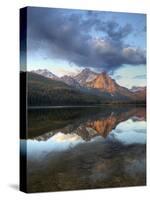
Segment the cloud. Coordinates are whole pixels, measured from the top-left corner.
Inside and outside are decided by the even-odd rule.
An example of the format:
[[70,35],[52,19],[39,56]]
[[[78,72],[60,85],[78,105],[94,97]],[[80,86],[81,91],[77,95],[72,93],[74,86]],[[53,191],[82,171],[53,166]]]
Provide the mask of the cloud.
[[146,74],[142,75],[138,75],[133,78],[135,79],[146,79]]
[[86,11],[57,9],[37,8],[28,8],[28,50],[31,55],[35,51],[40,51],[44,52],[45,56],[54,59],[59,59],[67,61],[81,67],[88,67],[97,68],[103,69],[107,71],[112,71],[116,69],[125,64],[137,65],[146,63],[146,55],[145,51],[139,48],[133,47],[132,48],[129,44],[125,44],[124,39],[128,37],[133,31],[133,27],[129,24],[122,26],[113,20],[109,21],[102,21],[99,12],[90,12]]
[[114,77],[117,81],[118,80],[122,79],[122,76],[121,75],[117,75]]
[[95,28],[99,31],[102,31],[106,32],[108,36],[114,40],[120,40],[124,38],[129,35],[132,31],[132,26],[129,24],[127,24],[123,27],[119,26],[119,24],[114,21],[109,21],[105,22],[101,22],[101,25],[98,24],[98,27]]

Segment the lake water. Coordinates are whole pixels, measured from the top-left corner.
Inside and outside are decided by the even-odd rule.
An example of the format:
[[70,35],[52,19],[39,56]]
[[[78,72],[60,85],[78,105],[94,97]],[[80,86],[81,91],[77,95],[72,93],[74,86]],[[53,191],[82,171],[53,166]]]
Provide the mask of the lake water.
[[50,191],[71,190],[80,189],[103,188],[129,186],[138,186],[146,184],[146,120],[145,107],[122,106],[118,107],[105,106],[101,107],[85,107],[75,108],[69,107],[29,109],[28,114],[28,134],[26,139],[24,138],[21,139],[22,155],[24,154],[24,144],[27,144],[27,188],[28,192],[39,192]]

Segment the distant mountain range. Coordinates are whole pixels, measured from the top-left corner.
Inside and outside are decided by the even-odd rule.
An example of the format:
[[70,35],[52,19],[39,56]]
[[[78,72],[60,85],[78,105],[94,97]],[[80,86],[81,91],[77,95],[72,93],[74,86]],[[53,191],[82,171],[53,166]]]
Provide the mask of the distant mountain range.
[[39,69],[37,70],[32,70],[31,72],[44,76],[44,77],[52,79],[57,80],[60,78],[58,77],[51,72],[46,69]]
[[[105,72],[99,73],[94,72],[89,69],[85,69],[81,71],[78,75],[74,76],[67,76],[59,77],[54,74],[46,69],[40,69],[28,72],[29,81],[28,79],[29,90],[29,94],[32,94],[32,101],[28,101],[30,105],[33,105],[33,98],[34,98],[34,105],[37,104],[34,96],[35,92],[39,99],[44,98],[40,104],[41,105],[68,105],[89,104],[110,103],[114,103],[118,102],[127,103],[146,103],[146,87],[134,87],[131,89],[126,88],[121,86]],[[62,100],[61,102],[58,100]]]

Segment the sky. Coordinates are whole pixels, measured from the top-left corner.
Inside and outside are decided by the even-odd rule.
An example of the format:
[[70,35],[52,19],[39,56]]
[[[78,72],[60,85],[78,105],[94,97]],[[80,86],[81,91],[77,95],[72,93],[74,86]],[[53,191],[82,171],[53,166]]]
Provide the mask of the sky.
[[94,11],[66,9],[29,7],[27,11],[27,66],[28,70],[47,69],[60,77],[64,75],[75,75],[85,68],[88,68],[96,72],[100,72],[105,71],[121,85],[130,88],[134,86],[146,86],[146,15],[142,14],[111,12]]

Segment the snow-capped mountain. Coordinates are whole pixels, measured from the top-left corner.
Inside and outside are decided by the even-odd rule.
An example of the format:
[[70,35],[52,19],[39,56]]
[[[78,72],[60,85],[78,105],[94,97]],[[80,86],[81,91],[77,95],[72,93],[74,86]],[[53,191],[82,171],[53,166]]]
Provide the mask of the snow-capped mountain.
[[37,70],[30,71],[32,72],[43,76],[47,78],[51,78],[52,79],[57,80],[60,78],[58,77],[54,74],[48,70],[46,69],[39,69]]
[[133,98],[133,95],[131,91],[124,87],[123,87],[116,83],[116,81],[109,76],[106,72],[101,72],[103,73],[98,74],[95,79],[87,83],[86,86],[91,88],[95,88],[101,91],[106,92],[110,94],[112,95],[110,96],[118,95],[123,96],[129,98]]
[[79,74],[74,77],[75,80],[78,81],[81,86],[83,86],[88,82],[92,81],[93,80],[97,77],[98,73],[94,72],[87,68],[86,68],[82,70]]

